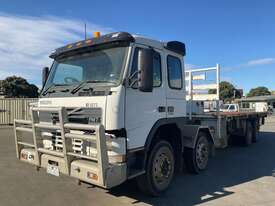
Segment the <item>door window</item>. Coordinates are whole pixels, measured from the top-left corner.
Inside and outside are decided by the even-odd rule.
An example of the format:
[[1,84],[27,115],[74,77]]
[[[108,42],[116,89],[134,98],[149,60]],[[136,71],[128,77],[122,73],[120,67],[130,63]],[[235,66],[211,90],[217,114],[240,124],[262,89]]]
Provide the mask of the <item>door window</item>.
[[[159,53],[155,51],[154,53],[153,60],[153,87],[157,87],[161,86],[162,81],[161,68],[161,57]],[[132,65],[131,72],[130,76],[132,77],[130,83],[136,81],[136,83],[133,85],[136,89],[137,87],[137,81],[138,73],[137,74],[138,68],[138,53],[141,48],[136,48],[134,54],[133,61]]]
[[168,79],[169,87],[172,89],[182,89],[182,83],[183,85],[182,76],[182,71],[181,62],[179,58],[169,55],[168,54],[167,61]]

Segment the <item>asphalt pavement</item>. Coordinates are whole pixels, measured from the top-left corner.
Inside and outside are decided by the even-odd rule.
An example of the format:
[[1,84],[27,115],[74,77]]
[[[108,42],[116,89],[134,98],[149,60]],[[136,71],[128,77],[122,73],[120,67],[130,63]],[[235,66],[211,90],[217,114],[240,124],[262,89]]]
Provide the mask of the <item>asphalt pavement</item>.
[[170,188],[162,197],[156,198],[147,197],[138,191],[133,180],[110,190],[106,190],[86,184],[78,185],[74,179],[63,175],[60,177],[49,176],[43,169],[37,173],[34,167],[28,164],[18,161],[15,156],[15,149],[13,133],[11,127],[0,127],[0,206],[59,206],[63,205],[70,206],[90,206],[94,205],[98,206],[103,205],[113,206],[134,205],[167,205],[171,206],[175,205],[186,206],[190,205],[233,206],[260,205],[271,206],[275,206],[275,178],[272,174],[275,176],[275,117],[268,119],[265,126],[261,129],[259,141],[248,147],[243,147],[236,145],[223,149],[218,150],[215,157],[210,160],[208,170],[198,175],[193,175],[189,174],[185,171],[176,176]]

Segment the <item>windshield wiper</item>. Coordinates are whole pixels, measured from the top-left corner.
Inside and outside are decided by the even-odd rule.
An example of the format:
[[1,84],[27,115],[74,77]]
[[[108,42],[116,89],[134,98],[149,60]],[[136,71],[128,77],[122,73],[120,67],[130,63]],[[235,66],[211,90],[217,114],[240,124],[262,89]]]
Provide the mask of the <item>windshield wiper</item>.
[[49,93],[54,93],[57,91],[53,90],[50,90],[53,88],[57,86],[63,86],[66,84],[53,84],[47,88],[42,94],[44,96]]
[[72,89],[71,93],[74,94],[81,89],[87,85],[87,84],[92,83],[98,83],[107,82],[114,83],[110,81],[100,80],[87,80],[85,81],[84,81],[79,84],[73,89]]

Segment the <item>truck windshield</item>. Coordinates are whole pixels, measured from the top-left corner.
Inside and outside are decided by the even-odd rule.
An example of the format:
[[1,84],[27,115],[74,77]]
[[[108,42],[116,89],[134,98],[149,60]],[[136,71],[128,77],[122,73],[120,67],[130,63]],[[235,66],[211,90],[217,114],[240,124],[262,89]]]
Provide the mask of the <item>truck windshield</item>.
[[221,104],[221,109],[225,109],[225,110],[229,108],[229,105],[227,104],[223,104],[222,106]]
[[116,85],[120,82],[122,74],[122,70],[126,57],[127,47],[116,47],[112,48],[97,50],[87,53],[75,55],[60,59],[54,61],[49,77],[45,86],[43,90],[45,91],[53,85],[64,85],[62,86],[78,85],[82,82],[91,82],[110,85]]

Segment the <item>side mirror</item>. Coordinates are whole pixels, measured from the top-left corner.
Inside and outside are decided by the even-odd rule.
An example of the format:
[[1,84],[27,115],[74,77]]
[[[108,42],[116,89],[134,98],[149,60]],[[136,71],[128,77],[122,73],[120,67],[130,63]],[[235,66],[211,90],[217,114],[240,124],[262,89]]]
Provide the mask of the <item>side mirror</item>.
[[49,68],[48,67],[44,67],[42,71],[42,85],[44,85],[45,84],[49,74]]
[[145,92],[152,92],[153,88],[153,58],[154,50],[152,49],[140,49],[138,55],[138,87],[140,91]]

